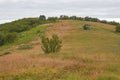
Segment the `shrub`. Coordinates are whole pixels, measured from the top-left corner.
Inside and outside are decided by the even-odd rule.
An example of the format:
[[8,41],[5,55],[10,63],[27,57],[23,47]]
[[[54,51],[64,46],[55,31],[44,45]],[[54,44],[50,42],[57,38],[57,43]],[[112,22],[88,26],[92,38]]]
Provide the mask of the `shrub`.
[[43,36],[42,39],[42,48],[44,52],[45,54],[46,52],[46,54],[59,52],[61,48],[61,44],[62,42],[57,35],[52,35],[52,38],[50,39],[47,37]]
[[14,42],[17,37],[17,35],[14,31],[14,33],[7,33],[6,36],[6,42],[10,43]]
[[10,43],[14,42],[17,37],[17,34],[15,33],[4,32],[0,32],[0,46],[5,44],[6,43]]
[[120,25],[117,25],[116,28],[116,32],[120,32]]
[[84,26],[83,24],[83,29],[86,30],[90,30],[91,28],[89,24],[85,24]]
[[6,40],[6,37],[4,33],[0,33],[0,46],[5,44]]

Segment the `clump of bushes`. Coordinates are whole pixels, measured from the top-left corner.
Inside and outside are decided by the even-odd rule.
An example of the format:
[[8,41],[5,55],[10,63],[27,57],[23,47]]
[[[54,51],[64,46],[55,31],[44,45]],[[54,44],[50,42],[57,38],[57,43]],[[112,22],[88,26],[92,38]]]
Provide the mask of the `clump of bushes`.
[[120,32],[120,25],[117,25],[116,28],[116,32]]
[[83,24],[83,29],[86,30],[91,30],[91,26],[89,24],[85,24],[84,26]]
[[5,44],[6,43],[10,43],[14,42],[17,37],[17,35],[14,31],[13,33],[7,32],[0,32],[0,46]]
[[59,52],[62,46],[61,44],[62,42],[57,35],[52,35],[52,38],[51,39],[47,37],[43,36],[42,39],[42,49],[44,52],[46,54]]

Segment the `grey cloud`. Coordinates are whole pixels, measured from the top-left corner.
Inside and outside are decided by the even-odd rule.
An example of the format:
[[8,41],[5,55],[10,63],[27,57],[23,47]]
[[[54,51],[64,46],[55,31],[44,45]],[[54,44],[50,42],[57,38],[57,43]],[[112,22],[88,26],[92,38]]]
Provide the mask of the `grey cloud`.
[[120,7],[119,3],[120,5],[120,0],[0,0],[0,15],[3,15],[1,16],[0,17],[1,19],[18,18],[34,16],[39,16],[40,14],[44,14],[48,16],[55,16],[53,15],[57,16],[63,14],[69,15],[86,16],[98,17],[103,18],[103,17],[106,18],[118,18],[120,15]]

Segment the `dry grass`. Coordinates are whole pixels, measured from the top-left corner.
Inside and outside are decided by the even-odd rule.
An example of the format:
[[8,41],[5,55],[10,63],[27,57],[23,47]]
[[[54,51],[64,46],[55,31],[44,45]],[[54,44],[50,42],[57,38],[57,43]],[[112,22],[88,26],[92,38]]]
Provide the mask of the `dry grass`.
[[[113,30],[114,32],[114,26],[109,25],[100,23],[87,22],[75,21],[61,21],[57,23],[47,29],[46,35],[50,36],[53,34],[57,34],[61,38],[63,42],[63,46],[61,52],[60,52],[56,54],[51,54],[47,55],[43,54],[42,50],[40,44],[41,46],[40,40],[30,42],[29,44],[33,46],[33,49],[27,50],[17,50],[16,47],[11,49],[13,54],[8,55],[0,57],[0,80],[3,80],[3,78],[6,80],[15,80],[16,76],[18,78],[17,80],[97,80],[101,80],[101,76],[103,80],[109,80],[113,78],[114,77],[116,77],[112,80],[118,80],[120,79],[119,75],[120,71],[120,62],[119,64],[120,59],[120,55],[116,53],[120,53],[120,51],[119,46],[120,48],[119,39],[120,41],[119,35],[112,32]],[[82,27],[85,23],[87,23],[93,26],[94,30],[88,31],[84,31],[81,29]],[[108,79],[106,77],[107,75]],[[111,77],[113,77],[112,78],[108,78]]]

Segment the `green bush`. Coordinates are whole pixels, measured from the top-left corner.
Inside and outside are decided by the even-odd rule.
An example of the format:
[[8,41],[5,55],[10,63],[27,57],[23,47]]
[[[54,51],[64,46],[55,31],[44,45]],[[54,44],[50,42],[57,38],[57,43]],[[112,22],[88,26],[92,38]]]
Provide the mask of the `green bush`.
[[6,40],[6,38],[5,34],[1,32],[0,35],[0,46],[5,44]]
[[83,24],[83,29],[86,30],[91,30],[91,28],[89,24],[85,24],[84,26]]
[[6,42],[10,43],[14,42],[17,37],[17,35],[14,31],[14,33],[7,33],[6,36]]
[[47,37],[43,36],[42,39],[42,48],[44,52],[45,54],[46,52],[46,54],[59,52],[61,48],[61,44],[62,42],[57,35],[52,35],[52,38],[50,39]]
[[14,42],[17,37],[17,35],[14,31],[14,33],[4,32],[0,32],[0,46],[4,45],[6,43],[10,43]]
[[116,32],[120,32],[120,25],[117,25],[116,28]]

